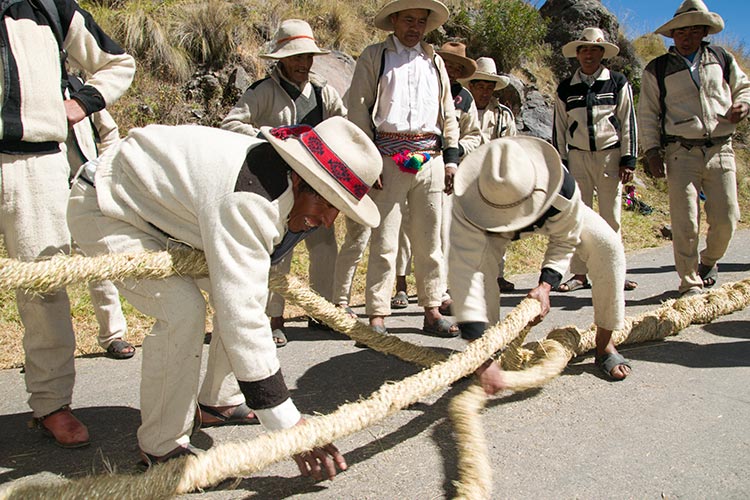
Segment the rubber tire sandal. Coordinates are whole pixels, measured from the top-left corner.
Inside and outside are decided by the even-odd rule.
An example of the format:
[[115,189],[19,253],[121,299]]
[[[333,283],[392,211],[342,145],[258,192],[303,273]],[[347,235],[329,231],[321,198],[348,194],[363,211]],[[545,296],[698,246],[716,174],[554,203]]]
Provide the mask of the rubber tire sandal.
[[391,300],[391,309],[404,309],[408,307],[409,303],[409,299],[407,293],[404,291],[398,291],[395,296]]
[[345,314],[354,319],[357,319],[358,317],[357,313],[349,306],[347,305],[340,304],[336,306],[337,308],[342,309]]
[[423,324],[423,332],[428,334],[437,336],[443,338],[452,338],[456,337],[460,334],[460,330],[457,327],[455,332],[451,332],[451,327],[457,326],[444,318],[440,318],[432,324],[428,324],[426,320]]
[[185,456],[194,456],[203,451],[189,444],[186,446],[181,446],[160,457],[140,451],[141,459],[137,464],[140,469],[145,472],[147,470],[153,465],[157,465]]
[[[195,427],[207,428],[231,425],[252,425],[259,424],[259,421],[251,409],[244,403],[242,403],[234,408],[232,412],[229,416],[223,414],[212,407],[200,404],[196,410]],[[205,413],[220,420],[208,423],[203,421],[201,412]],[[248,418],[249,414],[253,414],[253,418]]]
[[[374,333],[382,335],[388,335],[389,333],[384,325],[370,325],[370,327]],[[356,341],[354,345],[357,348],[367,348],[370,347],[360,341]]]
[[703,282],[704,288],[708,288],[713,287],[716,283],[718,279],[718,267],[716,264],[711,267],[700,264],[698,270],[699,275]]
[[272,336],[275,344],[277,348],[284,347],[288,342],[287,338],[283,330],[279,328],[272,330]]
[[[135,353],[135,347],[130,343],[121,339],[116,339],[111,342],[106,349],[106,356],[115,359],[129,359],[133,357]],[[127,349],[132,349],[128,352]]]
[[565,293],[570,292],[581,289],[588,289],[592,287],[589,281],[583,282],[573,277],[561,284],[556,287],[556,291]]
[[515,289],[515,284],[507,280],[503,277],[497,277],[497,281],[500,292],[505,293],[513,292]]
[[626,379],[628,375],[622,379],[613,377],[611,372],[615,367],[624,365],[628,367],[632,372],[632,368],[629,361],[620,354],[618,353],[608,353],[602,356],[595,356],[595,363],[596,365],[606,377],[609,381],[620,381]]

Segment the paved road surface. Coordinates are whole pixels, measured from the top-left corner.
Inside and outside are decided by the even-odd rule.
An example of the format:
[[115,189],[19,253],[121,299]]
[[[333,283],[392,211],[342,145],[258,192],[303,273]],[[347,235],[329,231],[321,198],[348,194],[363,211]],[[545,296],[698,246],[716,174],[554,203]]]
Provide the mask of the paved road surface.
[[[750,312],[743,310],[707,325],[692,326],[669,340],[624,347],[621,351],[633,361],[634,373],[623,383],[610,383],[601,378],[590,355],[574,359],[562,375],[541,389],[493,399],[482,416],[493,467],[494,498],[747,498],[750,494],[750,383]],[[241,481],[234,490],[217,490],[186,496],[192,498],[430,499],[454,496],[457,476],[455,443],[446,417],[449,400],[466,385],[458,385],[394,415],[373,427],[337,442],[350,466],[332,482],[314,483],[298,476],[290,459]],[[140,355],[122,362],[95,355],[77,360],[77,380],[74,404],[77,415],[89,425],[93,445],[81,450],[62,450],[25,425],[30,418],[20,370],[0,370],[0,483],[45,472],[74,477],[107,470],[134,471],[137,459],[138,391]],[[417,371],[417,367],[353,346],[353,342],[336,333],[308,331],[304,322],[291,322],[289,332],[290,344],[279,351],[284,373],[297,405],[305,412],[329,413],[345,402],[365,397],[387,380],[398,380]],[[641,283],[637,290],[626,293],[628,316],[655,308],[661,301],[674,296],[677,283],[670,246],[628,255],[629,277]],[[592,320],[589,289],[567,294],[553,294],[551,315],[531,333],[539,338],[550,329],[572,323],[585,328]],[[390,331],[408,340],[442,349],[461,349],[464,343],[458,339],[443,340],[419,334],[423,318],[413,299],[410,307],[387,321]],[[720,283],[747,278],[750,265],[750,231],[739,232],[720,268]],[[262,432],[257,425],[201,430],[192,438],[195,445],[206,449],[216,442],[251,438]],[[535,283],[537,275],[513,276],[521,291],[502,298],[503,311],[508,312]]]

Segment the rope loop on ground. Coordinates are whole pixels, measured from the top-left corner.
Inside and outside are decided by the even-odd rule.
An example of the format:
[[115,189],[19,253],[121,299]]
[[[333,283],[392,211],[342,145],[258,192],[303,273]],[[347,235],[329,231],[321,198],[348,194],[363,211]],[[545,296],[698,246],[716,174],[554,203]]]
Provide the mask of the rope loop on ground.
[[[112,474],[86,477],[49,485],[23,483],[9,486],[0,494],[1,498],[26,498],[53,497],[65,499],[98,497],[135,499],[166,498],[215,485],[226,479],[251,474],[294,454],[326,444],[359,431],[473,373],[482,363],[507,347],[501,358],[512,392],[541,386],[561,373],[571,358],[594,349],[595,327],[583,330],[570,326],[553,330],[542,340],[523,344],[531,324],[542,310],[538,301],[526,298],[499,323],[489,328],[483,337],[469,344],[464,351],[446,356],[391,336],[378,335],[365,323],[350,317],[291,277],[274,277],[269,286],[305,310],[309,315],[328,324],[336,330],[375,349],[427,368],[398,382],[385,383],[366,399],[343,405],[330,414],[309,418],[307,425],[261,435],[251,440],[219,444],[197,456],[185,457],[155,466],[143,475]],[[110,255],[99,257],[56,257],[41,262],[23,263],[6,259],[0,260],[0,289],[21,288],[45,294],[76,282],[92,280],[159,279],[175,274],[199,277],[208,275],[202,252],[181,250],[133,255]],[[749,279],[725,285],[706,294],[678,300],[668,300],[656,309],[626,320],[624,328],[612,336],[617,345],[665,339],[693,323],[704,323],[743,308],[750,302],[750,283]],[[460,445],[470,448],[473,459],[461,461],[457,495],[466,498],[490,498],[491,485],[486,446],[481,439],[465,444]],[[468,393],[451,403],[451,412],[458,423],[457,434],[463,436],[468,428],[477,437],[476,423],[486,397],[477,393],[477,386],[473,384]]]

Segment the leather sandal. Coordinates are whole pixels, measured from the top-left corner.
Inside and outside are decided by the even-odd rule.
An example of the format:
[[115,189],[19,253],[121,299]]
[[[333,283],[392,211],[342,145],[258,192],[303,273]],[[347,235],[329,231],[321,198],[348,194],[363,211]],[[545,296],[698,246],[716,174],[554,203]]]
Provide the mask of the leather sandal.
[[78,448],[90,445],[89,435],[87,427],[82,423],[73,415],[69,405],[65,405],[59,409],[41,418],[34,418],[30,425],[41,430],[44,435],[52,438],[59,447],[66,448]]
[[140,450],[140,455],[141,459],[138,465],[140,469],[145,471],[152,466],[185,456],[194,456],[203,451],[189,444],[185,446],[180,446],[161,456],[152,455]]
[[[248,425],[259,424],[259,420],[252,410],[244,403],[235,406],[230,414],[226,415],[215,408],[207,405],[199,404],[196,410],[196,427],[201,427],[205,428],[229,425]],[[205,421],[205,415],[212,417],[217,420],[210,422]]]
[[120,339],[115,339],[107,346],[106,351],[106,356],[115,359],[129,359],[133,357],[135,353],[135,347],[130,343],[124,340]]

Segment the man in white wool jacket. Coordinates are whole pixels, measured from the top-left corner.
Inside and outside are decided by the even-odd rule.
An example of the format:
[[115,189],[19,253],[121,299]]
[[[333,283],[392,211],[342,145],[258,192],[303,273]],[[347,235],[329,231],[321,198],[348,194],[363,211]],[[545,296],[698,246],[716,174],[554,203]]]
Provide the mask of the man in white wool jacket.
[[[144,341],[141,392],[142,423],[137,435],[144,463],[160,462],[192,452],[189,445],[196,405],[206,305],[200,288],[208,290],[215,310],[214,331],[210,352],[213,368],[214,384],[228,381],[227,393],[233,394],[239,380],[240,398],[246,400],[266,430],[286,429],[304,422],[283,380],[265,307],[268,294],[269,269],[317,226],[331,227],[339,210],[364,225],[376,226],[380,215],[367,193],[383,167],[377,149],[361,131],[341,117],[334,117],[313,128],[308,126],[261,128],[262,139],[199,126],[152,126],[133,130],[121,143],[93,162],[87,163],[72,190],[68,214],[72,234],[88,255],[154,251],[185,245],[205,252],[210,277],[200,281],[182,275],[159,280],[123,280],[120,291],[134,306],[157,321]],[[343,470],[347,464],[333,444],[294,457],[303,475],[334,477],[336,465]]]
[[[623,287],[625,276],[625,258],[623,245],[617,233],[597,214],[583,203],[574,179],[564,167],[554,147],[540,139],[524,136],[498,138],[480,147],[464,159],[456,177],[449,263],[449,284],[453,292],[454,310],[463,338],[471,341],[481,337],[488,324],[493,326],[499,319],[499,290],[496,284],[499,263],[507,245],[512,241],[536,232],[549,237],[538,286],[531,290],[527,296],[540,300],[542,306],[541,319],[550,309],[549,291],[559,284],[575,251],[589,266],[593,290],[594,322],[597,326],[596,343],[596,364],[610,380],[623,380],[630,372],[629,362],[618,353],[611,338],[613,331],[623,327],[625,305]],[[504,375],[498,363],[491,360],[476,371],[487,393],[492,394],[505,388]]]

